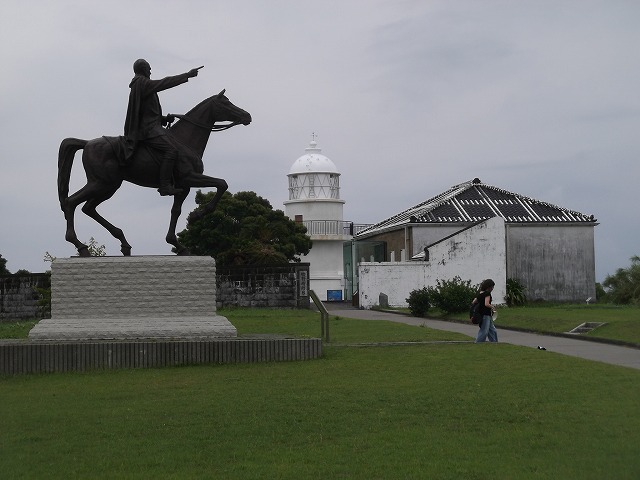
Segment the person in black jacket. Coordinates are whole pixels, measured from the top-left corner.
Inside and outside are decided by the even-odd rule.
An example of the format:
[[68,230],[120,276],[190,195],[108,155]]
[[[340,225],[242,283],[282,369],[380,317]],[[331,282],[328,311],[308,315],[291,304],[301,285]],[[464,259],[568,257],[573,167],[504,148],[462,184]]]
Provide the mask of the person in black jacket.
[[496,283],[491,279],[486,279],[481,283],[479,292],[474,302],[479,302],[482,309],[483,318],[479,326],[479,331],[476,338],[475,343],[480,343],[485,342],[487,339],[491,342],[498,342],[497,331],[494,324],[492,316],[495,311],[495,307],[492,303],[492,298],[491,293]]

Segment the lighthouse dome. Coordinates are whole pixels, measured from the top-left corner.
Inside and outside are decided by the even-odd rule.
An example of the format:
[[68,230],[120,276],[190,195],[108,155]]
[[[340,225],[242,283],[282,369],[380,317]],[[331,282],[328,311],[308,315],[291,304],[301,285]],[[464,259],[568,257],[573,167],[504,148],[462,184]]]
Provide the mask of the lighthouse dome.
[[288,174],[289,180],[289,201],[340,200],[339,188],[339,179],[340,175],[334,163],[327,157],[320,153],[321,149],[317,147],[315,140],[312,140],[308,148],[305,149],[305,154],[301,156],[293,163]]
[[339,174],[339,173],[334,163],[326,156],[320,153],[321,149],[316,147],[318,143],[313,140],[308,148],[305,149],[305,154],[299,157],[290,168],[289,175],[295,175],[311,173],[324,173]]

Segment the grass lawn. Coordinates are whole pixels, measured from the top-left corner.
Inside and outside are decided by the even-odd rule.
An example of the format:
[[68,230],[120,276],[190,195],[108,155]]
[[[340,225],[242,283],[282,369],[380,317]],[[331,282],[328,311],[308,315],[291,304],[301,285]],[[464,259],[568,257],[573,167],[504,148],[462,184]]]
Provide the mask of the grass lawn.
[[528,328],[542,332],[567,332],[585,322],[603,322],[607,324],[598,328],[587,334],[587,336],[617,340],[640,344],[640,308],[605,305],[559,305],[555,306],[523,307],[500,309],[496,325],[510,326]]
[[[0,377],[0,470],[3,478],[209,478],[242,479],[267,478],[294,479],[321,478],[387,479],[394,478],[477,479],[639,478],[640,474],[640,403],[638,399],[640,371],[505,344],[479,345],[460,343],[386,347],[325,347],[325,358],[315,361],[130,370]],[[250,310],[221,310],[242,333],[277,333],[318,336],[318,314],[296,311]],[[392,323],[331,319],[337,342],[354,343],[393,338],[424,340],[437,338],[429,329]]]
[[16,339],[27,338],[29,331],[39,322],[36,320],[30,320],[26,321],[0,322],[0,339]]
[[637,478],[640,474],[640,404],[637,397],[640,375],[637,371],[509,345],[452,344],[403,347],[328,348],[324,359],[308,362],[210,366],[68,374],[20,376],[0,379],[0,401],[3,411],[0,433],[0,468],[4,478],[217,478],[234,479],[379,478],[490,479],[541,478]]
[[[319,313],[309,310],[287,310],[232,308],[217,311],[221,315],[227,317],[237,329],[239,335],[250,334],[279,334],[300,337],[320,337],[321,329]],[[332,316],[330,320],[330,335],[331,343],[357,343],[399,341],[425,341],[470,340],[467,336],[452,332],[447,332],[405,325],[399,325],[392,322],[369,322]],[[28,333],[38,321],[22,321],[16,322],[0,323],[0,338],[12,339],[27,338]]]
[[[631,306],[597,305],[566,305],[549,305],[517,307],[504,307],[498,309],[497,327],[513,327],[522,328],[541,333],[565,333],[585,322],[603,322],[607,324],[592,331],[586,335],[591,337],[615,340],[632,343],[640,344],[640,308]],[[428,315],[434,318],[449,319],[468,322],[468,314],[442,315],[437,311],[430,311]]]
[[[359,343],[401,341],[435,341],[472,340],[468,336],[452,332],[441,331],[391,322],[381,321],[374,322],[330,316],[329,323],[330,339],[331,343]],[[239,335],[248,334],[280,334],[296,336],[319,337],[321,332],[320,319],[319,313],[309,310],[289,310],[247,309],[239,308],[220,310],[219,314],[227,317],[237,329]]]

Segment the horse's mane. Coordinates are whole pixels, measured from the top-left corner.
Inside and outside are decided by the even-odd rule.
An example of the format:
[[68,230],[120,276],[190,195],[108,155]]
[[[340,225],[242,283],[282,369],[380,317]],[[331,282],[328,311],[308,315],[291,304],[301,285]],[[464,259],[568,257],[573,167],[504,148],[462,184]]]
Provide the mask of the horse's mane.
[[214,95],[212,96],[207,98],[203,100],[195,106],[188,111],[186,112],[185,116],[192,115],[204,106],[209,102],[210,102],[218,95]]

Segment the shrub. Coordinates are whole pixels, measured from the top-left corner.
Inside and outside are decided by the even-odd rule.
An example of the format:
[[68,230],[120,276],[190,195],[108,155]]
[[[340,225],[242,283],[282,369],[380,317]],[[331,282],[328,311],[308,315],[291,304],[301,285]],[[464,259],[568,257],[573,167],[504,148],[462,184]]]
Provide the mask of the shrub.
[[521,282],[513,278],[509,278],[506,282],[506,294],[504,299],[508,306],[515,306],[522,305],[526,303],[526,296],[524,292],[526,288]]
[[409,309],[412,315],[416,317],[424,317],[427,313],[429,309],[429,293],[427,287],[420,289],[411,291],[409,296],[406,300],[409,305]]
[[619,268],[614,275],[608,275],[601,285],[606,289],[607,299],[611,303],[623,305],[630,304],[640,305],[640,256],[633,256],[631,259],[631,266],[626,269]]
[[471,300],[477,295],[477,288],[471,285],[471,280],[463,281],[459,276],[455,276],[452,280],[436,280],[436,287],[427,287],[429,297],[431,305],[447,313],[458,313],[468,311]]

